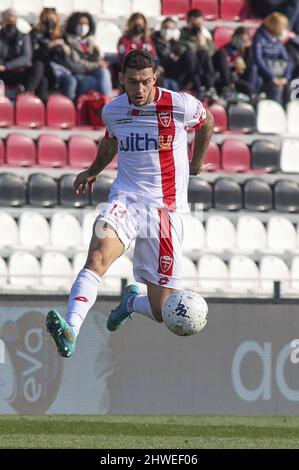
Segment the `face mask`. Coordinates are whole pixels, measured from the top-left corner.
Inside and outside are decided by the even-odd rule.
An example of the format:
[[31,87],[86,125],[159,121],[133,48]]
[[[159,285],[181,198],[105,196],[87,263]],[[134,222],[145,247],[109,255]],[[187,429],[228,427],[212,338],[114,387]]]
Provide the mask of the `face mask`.
[[135,25],[132,29],[133,34],[137,35],[142,34],[145,32],[145,28],[139,25]]
[[175,35],[175,30],[170,28],[163,28],[161,31],[161,35],[166,41],[170,41],[170,40],[174,39]]
[[45,27],[46,27],[48,31],[53,31],[55,29],[56,25],[56,23],[54,19],[49,19],[51,18],[44,20]]
[[85,24],[79,24],[76,29],[76,31],[78,35],[83,37],[87,35],[89,32],[89,25]]
[[243,47],[244,43],[243,39],[239,37],[235,37],[232,41],[232,45],[237,49],[241,49]]
[[9,36],[13,36],[17,31],[17,28],[15,24],[8,24],[5,26],[5,30],[6,32]]

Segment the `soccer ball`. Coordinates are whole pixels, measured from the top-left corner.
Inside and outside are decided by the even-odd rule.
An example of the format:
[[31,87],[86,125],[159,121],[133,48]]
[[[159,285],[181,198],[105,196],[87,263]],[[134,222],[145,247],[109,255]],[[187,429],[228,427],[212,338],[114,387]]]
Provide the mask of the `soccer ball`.
[[168,329],[175,334],[181,336],[188,336],[196,334],[203,329],[207,322],[208,312],[208,307],[204,298],[200,295],[191,291],[177,291],[170,295],[164,304],[162,314],[163,320]]

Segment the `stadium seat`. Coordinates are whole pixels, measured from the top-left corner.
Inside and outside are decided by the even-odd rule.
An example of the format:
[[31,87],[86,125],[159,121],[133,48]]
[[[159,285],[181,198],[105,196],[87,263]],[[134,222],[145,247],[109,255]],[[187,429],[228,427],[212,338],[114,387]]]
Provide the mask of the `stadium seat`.
[[43,207],[52,207],[58,205],[58,190],[56,181],[51,177],[45,174],[40,174],[31,174],[28,180],[28,186],[27,190],[28,204],[32,206]]
[[84,214],[82,224],[82,238],[83,246],[84,246],[88,247],[92,236],[92,232],[94,223],[97,215],[97,211],[93,211]]
[[238,102],[240,103],[234,103],[229,106],[228,110],[228,114],[229,130],[234,131],[241,131],[247,133],[254,132],[256,129],[256,114],[254,109],[252,105],[247,103]]
[[95,41],[101,51],[105,54],[117,54],[117,45],[122,33],[118,25],[111,21],[106,20],[102,20],[97,22],[96,29]]
[[189,10],[190,6],[190,1],[188,0],[161,0],[162,6],[161,4],[162,10],[162,15],[186,15],[186,12]]
[[281,170],[287,173],[299,173],[299,140],[295,139],[285,139],[282,145],[280,162]]
[[[42,10],[43,4],[46,2],[42,0],[28,0],[25,2],[22,0],[10,0],[10,1],[6,3],[10,3],[9,7],[14,7],[18,13],[18,15],[23,15],[25,16],[31,13],[36,13]],[[1,8],[2,6],[2,0],[1,2]],[[54,1],[53,4],[54,6]]]
[[16,222],[14,218],[9,214],[2,211],[0,213],[0,228],[1,226],[0,235],[0,247],[1,249],[7,247],[13,246],[18,244],[18,227]]
[[151,0],[146,2],[143,0],[132,0],[131,7],[132,12],[141,11],[147,17],[151,17],[156,18],[160,16],[161,14],[161,0]]
[[274,252],[282,252],[286,250],[292,250],[296,249],[296,231],[294,226],[290,220],[285,217],[277,216],[271,216],[268,222],[267,229],[267,244],[269,249]]
[[181,289],[192,290],[196,290],[198,281],[197,280],[197,269],[195,265],[192,260],[185,256],[183,256],[182,259],[182,280]]
[[248,210],[257,211],[270,211],[273,207],[273,200],[272,191],[268,183],[261,179],[253,178],[246,181],[244,185],[244,208]]
[[26,93],[17,95],[16,100],[16,124],[19,126],[31,128],[39,128],[45,125],[45,106],[43,102],[37,97],[31,94]]
[[[289,292],[297,295],[298,297],[299,291],[299,256],[296,256],[292,258],[290,270],[291,283],[289,291]],[[291,289],[292,292],[290,292]]]
[[52,216],[50,227],[51,233],[51,242],[52,246],[56,249],[67,249],[70,247],[77,247],[82,245],[82,236],[80,223],[76,217],[67,213],[65,211],[56,213]]
[[108,177],[103,176],[96,181],[94,185],[93,190],[91,195],[92,205],[96,205],[105,202],[107,202],[110,190],[111,185],[113,181],[113,179]]
[[285,133],[287,129],[287,125],[286,116],[285,112],[281,105],[277,102],[272,100],[262,100],[258,102],[257,111],[257,129],[259,133],[266,134],[281,134]]
[[131,260],[126,256],[124,255],[119,258],[109,267],[101,281],[100,292],[104,294],[110,294],[119,295],[121,292],[122,284],[121,279],[127,279],[128,283],[132,282],[133,278],[133,266]]
[[219,17],[219,15],[218,0],[191,0],[191,4],[190,7],[200,9],[204,14],[206,20],[214,20]]
[[[54,8],[58,11],[60,15],[69,15],[75,11],[74,9],[73,0],[63,0],[63,2],[60,1],[62,0],[43,0],[43,6]],[[88,5],[88,1],[85,1],[85,9],[82,11],[89,11]]]
[[291,101],[287,104],[287,132],[293,135],[299,136],[299,128],[298,124],[299,120],[299,99]]
[[267,140],[258,140],[253,143],[251,149],[251,163],[252,169],[257,170],[264,170],[268,172],[280,172],[280,149],[278,144],[274,142]]
[[230,42],[233,34],[234,29],[232,27],[224,26],[218,26],[214,29],[213,34],[213,38],[217,49],[218,49],[224,46]]
[[8,274],[8,268],[5,261],[1,256],[0,258],[0,289],[6,285],[7,284]]
[[40,265],[37,259],[33,254],[22,251],[17,251],[12,254],[9,259],[8,263],[8,267],[9,283],[13,286],[20,288],[24,288],[27,291],[38,285],[40,282]]
[[248,0],[221,0],[220,3],[220,15],[222,20],[231,21],[238,21],[241,19],[247,18],[249,14],[248,4]]
[[46,167],[59,167],[67,165],[67,147],[65,142],[59,137],[55,135],[51,134],[45,134],[40,136],[37,146],[38,160],[39,165]]
[[284,212],[299,212],[299,190],[298,183],[294,181],[290,180],[280,180],[275,183],[274,188],[274,205],[275,209]]
[[131,8],[131,0],[121,0],[121,2],[118,0],[102,0],[102,13],[107,16],[118,17],[120,16],[129,17],[132,11]]
[[220,149],[216,142],[212,141],[211,141],[208,148],[207,153],[206,152],[204,163],[207,164],[211,164],[209,165],[211,166],[204,170],[205,171],[211,172],[216,172],[220,170],[221,164]]
[[95,142],[90,138],[85,136],[79,135],[75,135],[70,138],[68,146],[69,150],[69,163],[71,167],[80,168],[88,168],[95,158],[97,153],[97,146]]
[[234,294],[239,294],[243,295],[250,294],[254,294],[258,291],[259,277],[259,270],[255,262],[250,258],[246,256],[240,255],[236,255],[230,259],[228,271],[229,271],[230,285],[231,292]]
[[3,140],[0,139],[0,165],[3,165],[5,161],[5,145],[3,141]]
[[101,2],[98,0],[72,0],[73,2],[73,11],[84,11],[88,10],[89,13],[95,16],[99,16],[102,12],[101,7]]
[[77,253],[76,253],[73,259],[72,268],[74,277],[75,276],[77,276],[80,271],[84,266],[87,258],[87,252],[79,252]]
[[260,267],[260,281],[259,290],[262,294],[273,295],[274,291],[274,281],[289,281],[290,277],[290,273],[288,267],[284,261],[280,258],[276,256],[265,256],[261,258]]
[[19,222],[19,244],[27,248],[34,248],[43,247],[49,245],[50,241],[50,229],[47,220],[43,215],[38,213],[34,211],[22,211]]
[[36,164],[36,147],[34,142],[28,135],[18,134],[13,133],[8,136],[6,144],[6,161],[8,165],[15,166],[31,166]]
[[242,207],[242,191],[240,186],[238,182],[230,178],[218,178],[214,184],[214,205],[216,209],[221,210],[240,210]]
[[222,293],[227,291],[228,285],[228,270],[227,266],[224,261],[217,256],[209,254],[201,256],[198,262],[198,288],[201,294],[213,293],[216,294],[217,292]]
[[47,106],[47,125],[50,127],[66,129],[74,127],[76,123],[76,113],[75,108],[73,103],[70,99],[63,95],[59,94],[53,94],[49,96]]
[[197,258],[201,249],[204,245],[205,241],[205,231],[203,225],[201,221],[190,214],[182,214],[183,232],[183,243],[182,247],[183,249],[183,253],[187,255],[192,258]]
[[0,176],[0,206],[9,206],[14,207],[23,206],[26,202],[25,184],[22,178],[16,175],[8,173],[2,173]]
[[250,172],[251,157],[249,149],[245,142],[239,140],[233,139],[226,139],[223,141],[221,154],[222,156],[222,167],[224,171],[231,172]]
[[212,206],[212,189],[210,184],[206,181],[195,176],[189,178],[188,193],[188,202],[191,204],[200,204],[203,210],[209,210]]
[[55,290],[69,290],[73,281],[74,276],[71,264],[67,257],[64,254],[56,252],[47,252],[42,256],[41,263],[41,284],[44,289]]
[[214,119],[214,132],[218,133],[222,133],[226,131],[228,127],[227,128],[228,124],[227,114],[225,109],[222,105],[215,103],[209,107],[209,110],[212,114]]
[[0,99],[0,128],[4,127],[10,127],[13,125],[14,121],[14,110],[12,102],[6,97],[2,96]]
[[238,218],[236,230],[237,234],[237,249],[243,253],[250,253],[255,250],[262,250],[266,247],[267,241],[266,229],[262,222],[256,217],[249,215],[245,215]]
[[236,232],[235,228],[233,224],[227,217],[220,215],[212,215],[208,217],[205,228],[206,234],[206,247],[213,251],[217,252],[221,252],[225,249],[233,249],[236,245],[237,241],[236,236]]
[[76,207],[80,208],[85,207],[90,204],[90,192],[88,191],[83,195],[77,195],[74,190],[74,182],[77,175],[71,174],[65,174],[60,177],[59,186],[59,200],[61,205],[67,207]]

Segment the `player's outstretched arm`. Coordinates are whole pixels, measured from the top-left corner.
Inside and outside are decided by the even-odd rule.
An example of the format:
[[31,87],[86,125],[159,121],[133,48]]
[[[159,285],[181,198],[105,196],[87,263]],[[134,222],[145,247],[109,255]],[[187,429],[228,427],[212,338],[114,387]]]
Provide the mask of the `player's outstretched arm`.
[[200,129],[197,129],[195,132],[194,147],[192,160],[190,163],[190,175],[195,175],[199,174],[202,170],[204,165],[204,158],[210,142],[212,136],[214,124],[214,120],[212,115],[207,109],[207,116]]
[[96,181],[97,177],[112,160],[117,153],[118,148],[117,139],[115,138],[109,138],[105,137],[100,141],[98,148],[96,158],[88,169],[78,174],[74,182],[74,187],[76,194],[84,194],[88,185],[89,190],[92,191],[92,187],[94,182]]

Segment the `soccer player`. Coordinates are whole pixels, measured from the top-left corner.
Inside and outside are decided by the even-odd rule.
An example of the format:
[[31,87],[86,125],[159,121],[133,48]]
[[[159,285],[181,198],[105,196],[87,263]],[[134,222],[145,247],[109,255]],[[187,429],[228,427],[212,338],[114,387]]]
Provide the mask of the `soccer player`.
[[[73,284],[69,298],[66,322],[55,309],[48,313],[46,323],[61,355],[68,358],[74,352],[76,338],[88,312],[96,301],[101,280],[110,265],[135,241],[133,265],[135,280],[147,285],[147,295],[141,295],[137,285],[128,285],[122,294],[121,302],[110,314],[107,321],[107,330],[114,331],[124,325],[134,312],[162,323],[162,307],[169,295],[180,288],[182,257],[183,230],[181,213],[187,210],[187,193],[189,174],[198,175],[204,167],[204,157],[212,135],[213,117],[197,99],[187,93],[176,93],[156,86],[156,76],[152,57],[147,51],[132,51],[124,58],[120,82],[127,91],[104,106],[102,115],[107,131],[99,145],[96,158],[89,169],[79,174],[74,183],[76,193],[83,193],[92,186],[98,176],[118,152],[118,172],[110,191],[108,203],[101,208],[95,222],[86,263]],[[187,128],[195,128],[195,139],[193,157],[189,167],[187,151]]]

